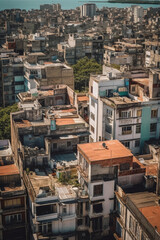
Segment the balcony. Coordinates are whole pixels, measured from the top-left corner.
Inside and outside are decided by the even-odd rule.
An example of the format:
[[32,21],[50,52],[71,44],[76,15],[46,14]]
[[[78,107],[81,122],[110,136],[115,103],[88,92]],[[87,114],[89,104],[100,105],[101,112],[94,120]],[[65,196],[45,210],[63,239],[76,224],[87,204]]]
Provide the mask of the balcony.
[[25,207],[23,206],[14,206],[16,207],[12,207],[4,209],[3,210],[3,214],[8,214],[11,213],[9,214],[13,213],[17,213],[25,211]]
[[50,213],[52,214],[47,214],[39,216],[36,217],[36,221],[38,222],[49,221],[47,222],[51,221],[58,220],[59,216],[59,214],[57,213]]
[[128,130],[126,131],[122,131],[122,135],[127,135],[132,134],[132,130]]

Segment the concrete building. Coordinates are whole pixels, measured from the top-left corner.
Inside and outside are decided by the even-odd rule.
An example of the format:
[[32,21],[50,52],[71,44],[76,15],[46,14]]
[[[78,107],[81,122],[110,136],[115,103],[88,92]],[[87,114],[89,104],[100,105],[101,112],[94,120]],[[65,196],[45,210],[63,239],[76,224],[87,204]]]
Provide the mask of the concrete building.
[[159,68],[160,66],[160,50],[159,41],[145,41],[145,66],[148,68],[152,67],[153,68]]
[[138,154],[141,150],[143,152],[144,142],[152,138],[159,139],[159,123],[158,118],[160,113],[159,106],[159,89],[156,84],[159,78],[158,72],[155,70],[150,71],[150,75],[149,78],[135,78],[130,81],[115,74],[119,74],[121,73],[117,70],[112,71],[112,76],[108,69],[108,75],[91,76],[89,90],[90,91],[89,102],[90,115],[89,119],[91,136],[90,137],[90,141],[94,141],[117,139],[119,140],[135,154]]
[[58,50],[59,54],[63,54],[63,57],[65,61],[69,64],[74,64],[80,59],[86,56],[89,58],[94,58],[97,62],[102,63],[103,61],[103,54],[104,50],[103,49],[103,45],[104,41],[103,36],[97,36],[96,34],[91,36],[79,36],[75,34],[69,34],[68,41],[69,42],[63,42],[59,44],[58,45]]
[[24,74],[25,80],[25,91],[31,90],[36,91],[37,87],[47,86],[52,85],[65,84],[74,89],[74,82],[73,69],[65,64],[63,63],[59,63],[45,62],[41,61],[40,63],[32,64],[31,64],[27,62],[24,63],[24,70],[25,76]]
[[1,107],[5,107],[9,105],[11,105],[18,101],[17,96],[18,93],[23,92],[24,92],[24,76],[23,61],[20,57],[13,53],[13,55],[6,54],[0,55],[0,96],[1,94],[0,101],[0,105]]
[[84,17],[89,17],[93,18],[96,13],[96,4],[90,3],[85,3],[87,4],[83,4],[80,8],[81,11],[81,15],[79,16]]
[[[79,238],[77,239],[103,239],[107,237],[105,236],[110,236],[108,239],[111,239],[111,234],[113,228],[114,222],[112,218],[114,214],[114,192],[117,182],[122,186],[126,187],[133,186],[140,183],[143,179],[145,173],[145,169],[133,156],[130,151],[126,148],[117,140],[107,141],[93,143],[83,144],[78,144],[78,178],[83,190],[84,196],[88,195],[89,201],[85,198],[79,202],[79,209],[81,209],[81,214],[78,228],[77,230]],[[86,222],[84,221],[86,218]]]
[[127,53],[124,52],[114,46],[112,47],[108,46],[104,46],[105,51],[104,56],[104,64],[108,64],[108,65],[112,66],[113,64],[121,66],[127,66],[128,68],[133,65],[133,57]]
[[26,191],[22,179],[21,179],[18,167],[14,163],[13,154],[9,140],[0,140],[0,240],[9,240],[13,238],[16,240],[28,239],[27,234],[27,218],[26,195]]
[[88,142],[89,138],[89,128],[87,123],[77,114],[78,108],[74,107],[76,106],[75,92],[67,86],[62,85],[57,87],[51,87],[44,90],[38,91],[38,95],[27,93],[21,93],[19,96],[20,102],[19,106],[21,111],[11,114],[11,125],[12,147],[15,155],[15,159],[20,167],[21,172],[28,167],[33,170],[35,167],[50,166],[55,154],[63,150],[63,152],[76,152],[77,144]]
[[24,172],[24,177],[29,196],[29,211],[30,223],[31,227],[30,238],[35,240],[48,239],[54,239],[61,240],[66,239],[71,240],[75,240],[76,222],[76,207],[77,197],[75,192],[72,188],[72,186],[63,185],[50,173],[47,174],[46,171],[41,170],[37,170],[34,172],[30,172],[28,175]]
[[142,22],[144,14],[143,11],[144,13],[144,9],[140,6],[133,6],[131,7],[133,12],[133,17],[134,23]]
[[51,5],[53,6],[53,10],[56,11],[60,11],[61,9],[61,5],[59,3]]
[[159,223],[160,213],[160,209],[159,202],[160,198],[155,193],[146,190],[136,191],[129,193],[129,190],[125,192],[122,188],[118,187],[116,192],[117,206],[117,214],[118,216],[116,222],[116,231],[114,235],[115,239],[135,239],[135,237],[140,240],[146,239],[147,240],[155,239],[156,240],[160,239],[160,228]]

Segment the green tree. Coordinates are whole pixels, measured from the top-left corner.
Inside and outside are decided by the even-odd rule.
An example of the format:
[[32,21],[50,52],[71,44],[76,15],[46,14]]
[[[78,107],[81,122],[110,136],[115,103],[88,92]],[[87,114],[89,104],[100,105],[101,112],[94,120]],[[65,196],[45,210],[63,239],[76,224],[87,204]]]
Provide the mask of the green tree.
[[3,139],[9,139],[11,138],[10,123],[10,114],[11,112],[15,112],[18,111],[18,107],[17,104],[14,104],[14,105],[6,107],[7,108],[0,108],[0,137],[1,141]]
[[78,90],[79,92],[84,91],[88,88],[89,84],[89,80],[90,76],[91,73],[98,74],[100,74],[102,70],[102,66],[95,61],[95,59],[88,59],[88,57],[83,57],[85,58],[80,59],[76,64],[72,66],[73,68],[75,80],[75,90]]

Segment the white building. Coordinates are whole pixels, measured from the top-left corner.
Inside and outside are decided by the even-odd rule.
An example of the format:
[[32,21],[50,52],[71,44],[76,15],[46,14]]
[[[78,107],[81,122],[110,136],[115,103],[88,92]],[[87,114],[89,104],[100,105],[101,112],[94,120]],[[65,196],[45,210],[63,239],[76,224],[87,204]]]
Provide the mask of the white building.
[[121,72],[115,69],[103,66],[103,75],[91,75],[90,80],[89,87],[89,91],[90,95],[89,98],[90,114],[89,119],[91,136],[90,137],[90,141],[98,141],[102,139],[103,138],[99,139],[99,137],[103,137],[98,133],[98,126],[100,127],[102,123],[102,112],[101,115],[99,114],[101,101],[101,97],[109,97],[113,96],[113,92],[117,92],[118,88],[123,88],[125,84],[125,81],[123,77],[122,79]]
[[[149,78],[134,79],[129,82],[128,80],[118,76],[118,70],[114,70],[110,69],[111,72],[107,73],[109,75],[101,75],[91,76],[90,80],[89,93],[90,91],[89,104],[90,114],[89,118],[90,130],[90,142],[93,142],[103,140],[108,140],[117,139],[123,143],[127,147],[135,154],[138,154],[143,148],[144,142],[152,138],[158,139],[160,134],[160,124],[159,120],[160,114],[159,103],[160,101],[158,97],[159,88],[153,90],[153,87],[155,84],[157,73],[151,74]],[[109,67],[105,69],[109,71]]]
[[46,172],[36,170],[35,173],[30,171],[29,176],[25,175],[25,181],[27,184],[29,195],[29,207],[30,223],[32,227],[32,236],[34,240],[41,239],[44,237],[51,236],[55,238],[53,239],[59,240],[63,240],[66,236],[68,240],[75,240],[76,220],[76,199],[77,197],[75,192],[71,186],[58,185],[54,184],[54,180],[52,175],[46,175]]
[[[144,174],[144,169],[142,169],[140,165],[137,169],[133,168],[133,164],[134,158],[131,152],[126,148],[117,140],[112,141],[108,141],[91,143],[83,144],[78,145],[78,174],[79,182],[82,187],[84,193],[88,194],[89,200],[89,206],[86,206],[87,212],[85,216],[87,220],[87,224],[83,225],[81,220],[81,229],[85,230],[85,234],[90,233],[83,239],[89,239],[93,240],[102,239],[110,234],[111,227],[110,222],[110,217],[114,210],[114,192],[117,180],[121,186],[127,186],[137,184],[142,181]],[[84,238],[78,238],[80,240]]]
[[85,4],[80,7],[81,13],[81,17],[89,17],[93,18],[96,13],[96,4],[88,3],[86,4]]
[[144,13],[144,9],[140,6],[132,6],[133,13],[134,23],[137,23],[142,21],[143,19]]

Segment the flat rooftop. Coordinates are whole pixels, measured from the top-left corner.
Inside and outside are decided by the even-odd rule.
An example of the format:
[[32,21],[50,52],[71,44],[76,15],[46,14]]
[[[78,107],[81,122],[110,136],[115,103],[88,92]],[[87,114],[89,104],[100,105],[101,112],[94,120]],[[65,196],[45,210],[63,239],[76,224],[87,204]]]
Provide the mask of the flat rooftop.
[[155,193],[146,191],[145,192],[141,192],[128,194],[127,195],[140,211],[145,217],[148,221],[154,228],[156,227],[158,232],[160,233],[160,207],[157,202],[160,198]]
[[88,103],[89,99],[88,96],[78,96],[77,98],[79,102],[86,102],[87,101]]
[[76,198],[76,194],[74,190],[70,187],[65,186],[63,187],[58,187],[57,190],[59,197],[60,200],[71,199],[75,199]]
[[125,105],[139,103],[139,101],[135,100],[130,99],[132,98],[126,97],[121,97],[119,96],[117,97],[104,98],[102,97],[101,99],[103,102],[112,107],[112,108],[117,106],[120,105]]
[[142,191],[144,192],[140,192],[130,193],[126,194],[139,209],[142,208],[153,206],[157,206],[156,200],[157,201],[159,199],[155,193],[147,191]]
[[56,124],[57,126],[70,125],[80,124],[84,124],[84,120],[80,119],[82,118],[76,117],[78,118],[57,118],[56,120]]
[[159,233],[160,233],[160,220],[159,222],[160,218],[160,206],[148,206],[150,207],[145,207],[139,208],[139,209],[150,223],[154,228],[156,228]]
[[17,166],[15,164],[11,164],[11,165],[0,166],[0,176],[2,176],[15,175],[19,174],[19,170]]
[[0,154],[1,158],[3,156],[8,156],[12,155],[12,151],[10,143],[11,142],[7,139],[3,140],[0,140]]
[[121,143],[117,140],[109,140],[111,141],[106,141],[91,143],[82,144],[78,144],[78,149],[90,164],[96,164],[100,161],[104,161],[105,166],[109,165],[116,164],[120,163],[120,159],[123,158],[132,158],[133,160],[133,154]]

